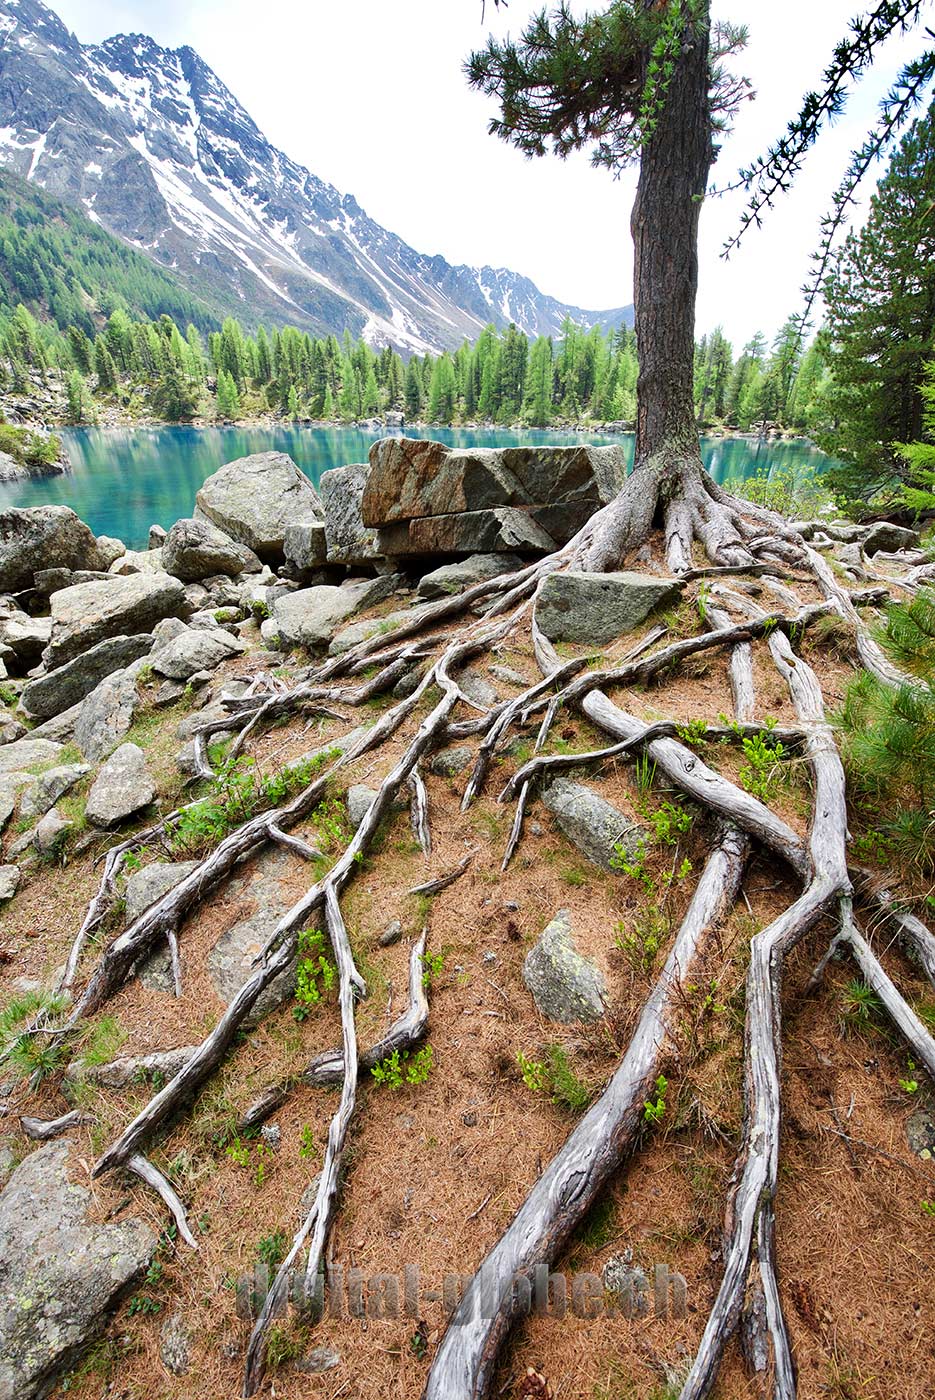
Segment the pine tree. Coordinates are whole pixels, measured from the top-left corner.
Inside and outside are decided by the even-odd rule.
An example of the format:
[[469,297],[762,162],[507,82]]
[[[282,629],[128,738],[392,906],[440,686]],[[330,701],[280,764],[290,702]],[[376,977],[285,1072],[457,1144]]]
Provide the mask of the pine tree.
[[895,444],[895,450],[907,465],[910,484],[902,487],[902,498],[909,507],[917,512],[935,510],[935,360],[926,365],[921,390],[923,407],[922,426],[922,439],[910,444]]
[[546,427],[551,420],[553,348],[550,338],[540,337],[534,342],[528,358],[523,401],[523,420],[532,426]]
[[454,415],[456,390],[454,368],[450,355],[445,351],[435,362],[429,391],[428,410],[428,421],[440,424],[451,424]]
[[240,409],[239,397],[236,383],[233,376],[229,371],[223,369],[218,372],[217,382],[216,407],[217,418],[224,420],[234,420],[239,417]]
[[423,398],[422,381],[417,362],[417,357],[413,356],[409,361],[406,369],[404,389],[404,413],[407,421],[414,422],[419,420],[422,412]]
[[885,484],[897,488],[906,472],[905,462],[892,444],[913,442],[921,436],[923,365],[935,346],[935,220],[930,215],[935,203],[935,103],[904,137],[873,197],[865,227],[847,239],[825,284],[831,376],[827,405],[831,426],[818,433],[818,444],[844,464],[831,470],[832,484],[852,496],[866,497]]

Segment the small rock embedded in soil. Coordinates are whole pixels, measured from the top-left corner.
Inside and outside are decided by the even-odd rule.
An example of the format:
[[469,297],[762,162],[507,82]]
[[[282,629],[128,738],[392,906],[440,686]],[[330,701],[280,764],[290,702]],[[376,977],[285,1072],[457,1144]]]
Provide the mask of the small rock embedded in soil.
[[607,992],[606,980],[597,966],[578,953],[574,945],[569,911],[561,909],[543,931],[536,944],[527,955],[523,968],[523,979],[541,1014],[549,1019],[562,1025],[580,1021],[593,1022],[603,1017]]

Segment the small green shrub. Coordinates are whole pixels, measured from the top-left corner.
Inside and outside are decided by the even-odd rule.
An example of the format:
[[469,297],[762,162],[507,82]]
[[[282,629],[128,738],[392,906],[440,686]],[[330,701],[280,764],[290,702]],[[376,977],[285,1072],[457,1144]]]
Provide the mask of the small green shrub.
[[655,1095],[653,1099],[644,1101],[643,1119],[647,1124],[652,1125],[660,1123],[664,1117],[666,1109],[665,1095],[668,1087],[668,1082],[665,1076],[660,1073],[655,1082]]
[[429,1043],[413,1054],[407,1051],[396,1050],[371,1067],[371,1074],[378,1084],[384,1085],[393,1090],[398,1090],[404,1083],[414,1086],[426,1082],[434,1067],[434,1049]]
[[548,1094],[552,1102],[572,1112],[579,1112],[589,1104],[593,1096],[593,1090],[576,1075],[563,1048],[556,1043],[546,1048],[543,1060],[532,1060],[521,1051],[517,1052],[516,1060],[524,1083],[532,1092]]
[[324,935],[320,929],[307,929],[300,932],[298,939],[298,954],[295,997],[297,1005],[293,1009],[293,1016],[298,1022],[306,1019],[312,1008],[318,1004],[323,996],[333,989],[337,980],[337,969],[325,952],[326,944]]

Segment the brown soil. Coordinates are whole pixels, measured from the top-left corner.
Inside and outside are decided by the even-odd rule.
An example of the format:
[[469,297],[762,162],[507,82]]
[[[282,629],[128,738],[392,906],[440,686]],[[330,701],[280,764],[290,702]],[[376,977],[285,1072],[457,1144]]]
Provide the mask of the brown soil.
[[[598,1091],[617,1064],[667,946],[665,936],[654,963],[624,946],[646,930],[646,893],[636,881],[594,868],[557,831],[544,806],[532,804],[520,850],[505,875],[499,867],[513,811],[494,799],[527,752],[497,760],[482,798],[466,817],[457,810],[466,774],[450,780],[426,773],[434,852],[426,862],[400,810],[347,890],[342,907],[370,996],[357,1013],[361,1043],[375,1041],[405,1004],[409,943],[427,921],[429,951],[444,960],[429,989],[434,1070],[426,1083],[393,1090],[364,1077],[330,1260],[369,1278],[417,1266],[423,1289],[440,1295],[446,1274],[470,1274],[497,1238],[577,1116],[523,1083],[516,1054],[537,1058],[559,1043],[579,1079]],[[802,990],[832,931],[825,926],[794,953],[786,977],[783,1128],[777,1235],[781,1288],[805,1400],[929,1400],[935,1368],[935,1297],[931,1265],[935,1222],[920,1205],[935,1198],[935,1167],[911,1154],[905,1121],[932,1090],[905,1093],[906,1053],[882,1026],[855,1033],[841,1018],[849,965],[833,963],[817,996]],[[758,856],[748,866],[742,899],[686,1001],[682,1030],[669,1068],[665,1119],[645,1139],[556,1268],[592,1274],[624,1250],[646,1271],[663,1262],[686,1279],[686,1317],[535,1318],[519,1326],[504,1355],[494,1394],[515,1396],[528,1365],[545,1374],[561,1400],[660,1400],[685,1371],[719,1284],[724,1206],[742,1121],[743,981],[749,937],[796,895],[786,874]],[[204,1400],[238,1395],[249,1322],[238,1317],[236,1289],[278,1230],[289,1240],[299,1222],[299,1200],[318,1170],[337,1091],[297,1087],[274,1117],[282,1138],[276,1153],[235,1138],[236,1119],[262,1087],[302,1068],[311,1056],[341,1041],[333,995],[297,1024],[288,1003],[246,1034],[188,1112],[150,1150],[184,1198],[201,1246],[196,1254],[170,1242],[160,1254],[161,1277],[137,1288],[148,1309],[126,1303],[99,1344],[66,1383],[77,1400]],[[445,1321],[444,1305],[423,1295],[415,1316],[282,1319],[272,1340],[285,1359],[267,1372],[263,1395],[417,1399]],[[252,911],[246,870],[205,904],[181,931],[183,994],[178,1000],[131,982],[104,1008],[124,1036],[120,1055],[198,1042],[222,1011],[204,968],[207,952],[223,931]],[[59,869],[38,868],[4,914],[2,976],[9,993],[22,977],[46,980],[63,959],[96,883],[95,844]],[[525,954],[558,907],[570,909],[578,948],[603,967],[611,992],[608,1016],[597,1026],[556,1027],[540,1019],[520,977]],[[715,718],[730,705],[726,656],[713,651],[647,691],[618,692],[618,703],[646,718]],[[701,814],[678,846],[651,848],[663,927],[676,928],[694,877],[660,882],[686,858],[699,871],[713,828]],[[80,1102],[97,1120],[77,1135],[85,1170],[152,1092],[136,1084],[126,1091],[84,1090]],[[261,768],[301,754],[362,721],[349,709],[347,722],[298,719],[262,735],[251,748]],[[161,1231],[168,1223],[162,1203],[134,1179],[119,1174],[94,1183],[100,1218],[139,1213]],[[590,776],[604,795],[638,820],[673,796],[658,785],[642,800],[630,767],[610,762]],[[174,728],[187,711],[177,706],[154,719],[148,734],[166,810],[178,801]],[[793,759],[776,789],[771,805],[803,834],[808,820],[808,773]],[[174,1378],[160,1361],[160,1328],[177,1308],[193,1333],[190,1372]],[[755,667],[760,708],[783,724],[795,723],[785,690],[760,643]],[[32,1095],[20,1084],[8,1101],[8,1123],[21,1112],[52,1116],[68,1107],[63,1086],[53,1078]],[[733,1344],[714,1392],[721,1400],[753,1400],[759,1393]],[[349,768],[340,782],[377,784],[403,748],[401,737]],[[853,673],[844,648],[824,647],[820,675],[832,705]],[[430,902],[406,894],[413,885],[452,868],[470,850],[475,854],[467,875]],[[585,750],[605,741],[574,715],[554,730],[559,748]],[[886,966],[912,1002],[932,998],[915,971],[890,947]],[[735,746],[703,749],[704,760],[736,779],[743,758]],[[536,677],[531,651],[518,639],[492,659]],[[320,1375],[300,1370],[303,1358],[322,1345],[340,1353],[341,1365]],[[285,888],[297,899],[313,877],[301,860],[288,856]],[[383,950],[378,936],[393,917],[404,924],[403,942]],[[688,599],[672,623],[687,634],[698,625]],[[324,835],[311,820],[301,830],[313,843]]]

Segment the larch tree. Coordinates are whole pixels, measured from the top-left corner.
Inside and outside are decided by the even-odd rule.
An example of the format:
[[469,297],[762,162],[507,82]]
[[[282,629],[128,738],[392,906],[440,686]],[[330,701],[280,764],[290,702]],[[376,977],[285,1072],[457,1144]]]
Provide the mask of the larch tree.
[[[277,922],[250,975],[200,1045],[100,1154],[94,1176],[127,1167],[160,1191],[184,1226],[184,1206],[142,1147],[186,1105],[224,1061],[266,988],[296,966],[303,936],[319,921],[334,949],[342,1030],[342,1044],[263,1094],[241,1119],[253,1130],[286,1099],[296,1082],[341,1084],[311,1205],[266,1296],[248,1346],[242,1393],[253,1396],[262,1380],[268,1334],[300,1255],[309,1296],[325,1266],[361,1069],[417,1044],[429,1017],[421,960],[426,934],[411,947],[409,1004],[376,1047],[359,1047],[354,1005],[366,991],[341,909],[341,896],[368,856],[379,857],[378,829],[407,787],[421,847],[430,848],[428,799],[419,764],[452,738],[480,740],[460,808],[467,813],[520,729],[537,736],[535,753],[513,772],[499,799],[516,803],[502,868],[506,870],[522,838],[524,814],[544,777],[577,766],[642,757],[712,820],[710,849],[686,913],[612,1077],[529,1187],[517,1212],[481,1260],[431,1360],[424,1400],[475,1400],[490,1394],[502,1351],[529,1289],[550,1269],[611,1178],[640,1145],[655,1087],[672,1057],[690,978],[717,941],[717,927],[736,901],[751,848],[763,850],[791,887],[788,902],[751,934],[745,987],[744,1116],[731,1182],[717,1287],[679,1396],[699,1400],[712,1391],[727,1341],[739,1327],[756,1365],[758,1394],[793,1400],[797,1378],[776,1267],[774,1204],[779,1182],[783,965],[787,954],[827,916],[837,929],[834,947],[853,957],[919,1065],[935,1080],[935,1040],[891,981],[856,923],[868,909],[911,946],[935,982],[935,935],[880,890],[863,891],[848,858],[845,776],[815,670],[795,648],[805,628],[831,613],[844,625],[864,668],[884,686],[912,685],[861,622],[856,603],[879,600],[879,589],[855,598],[810,538],[777,515],[723,492],[702,469],[694,406],[694,330],[698,218],[708,184],[718,126],[747,91],[720,66],[743,36],[711,26],[708,0],[619,0],[599,15],[576,19],[566,6],[532,21],[519,44],[491,42],[470,64],[471,79],[502,102],[494,130],[532,155],[596,144],[598,162],[616,168],[635,158],[641,167],[632,218],[639,369],[635,469],[618,494],[555,553],[417,608],[397,625],[305,670],[295,688],[252,686],[196,732],[194,761],[199,777],[215,781],[207,745],[213,733],[240,730],[227,755],[232,762],[258,728],[307,707],[333,716],[333,707],[385,702],[375,722],[273,791],[269,803],[227,834],[172,888],[80,965],[88,937],[118,915],[116,881],[128,852],[162,840],[186,809],[110,848],[101,883],[67,960],[60,986],[73,997],[57,1024],[38,1027],[44,1051],[75,1032],[110,999],[160,939],[174,940],[185,919],[248,858],[274,841],[302,860],[323,856],[289,829],[312,815],[348,764],[394,740],[393,755],[356,830],[334,859],[331,849],[300,898]],[[664,644],[657,629],[617,663],[592,668],[588,653],[562,659],[537,623],[536,600],[553,573],[614,570],[641,548],[656,549],[686,589],[697,585],[701,631]],[[885,0],[836,49],[821,92],[809,95],[784,138],[743,176],[751,188],[748,227],[792,179],[808,149],[887,34],[920,15],[920,2]],[[788,689],[796,726],[782,735],[809,765],[811,814],[804,836],[747,787],[716,769],[720,742],[765,743],[774,727],[756,719],[754,644]],[[713,648],[728,652],[735,722],[678,724],[627,713],[628,691]],[[467,661],[520,637],[542,677],[491,708],[471,700],[458,681]],[[491,344],[480,374],[479,412],[493,404],[495,387],[519,407],[526,378],[526,340],[509,335]],[[867,150],[877,150],[935,73],[935,55],[924,54],[901,78]],[[590,400],[601,373],[598,339],[588,336],[573,364],[560,352],[556,371],[567,395]],[[610,741],[588,753],[543,750],[561,710],[579,712]],[[341,410],[356,413],[373,372],[372,357],[345,342]],[[237,378],[244,348],[228,327],[212,350],[218,369]],[[868,157],[856,156],[824,233],[833,237]],[[423,398],[445,370],[428,355],[409,361],[405,394],[408,411],[413,374],[421,373]],[[464,875],[470,858],[410,892],[435,895]],[[793,587],[804,580],[822,601],[803,604]],[[283,347],[273,336],[274,374]]]

